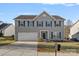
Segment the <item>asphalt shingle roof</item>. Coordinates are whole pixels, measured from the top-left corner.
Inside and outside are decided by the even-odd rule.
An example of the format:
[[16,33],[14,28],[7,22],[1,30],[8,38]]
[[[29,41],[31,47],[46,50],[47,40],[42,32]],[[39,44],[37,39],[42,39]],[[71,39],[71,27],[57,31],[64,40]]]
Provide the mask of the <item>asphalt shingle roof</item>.
[[[22,15],[18,16],[15,18],[13,19],[33,19],[38,15]],[[63,17],[55,15],[51,16],[54,17],[56,19],[65,19]]]
[[0,30],[6,28],[10,25],[12,24],[10,24],[4,23],[0,25]]

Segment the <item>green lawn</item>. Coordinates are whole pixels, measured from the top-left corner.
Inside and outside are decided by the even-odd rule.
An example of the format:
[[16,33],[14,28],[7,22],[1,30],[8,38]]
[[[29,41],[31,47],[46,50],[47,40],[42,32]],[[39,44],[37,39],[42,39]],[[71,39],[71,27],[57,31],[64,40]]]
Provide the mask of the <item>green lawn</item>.
[[[79,52],[79,42],[58,42],[56,43],[61,45],[61,51],[69,51],[67,52],[72,51]],[[46,52],[50,51],[54,51],[55,49],[55,42],[39,42],[38,45],[38,51],[48,51]]]
[[[74,47],[79,47],[79,42],[57,42],[57,44],[61,44],[61,46],[65,46]],[[55,42],[39,42],[38,45],[45,45],[46,47],[46,45],[50,46],[54,46],[55,44]]]
[[[79,42],[58,42],[56,43],[61,45],[61,51],[71,52],[69,51],[71,51],[79,53]],[[42,51],[45,52],[43,51],[48,52],[55,51],[55,42],[38,42],[38,51]],[[1,38],[0,36],[0,46],[10,44],[14,42],[16,41],[11,37],[5,37]]]
[[0,37],[0,45],[5,45],[15,42],[15,39],[14,41],[12,37]]

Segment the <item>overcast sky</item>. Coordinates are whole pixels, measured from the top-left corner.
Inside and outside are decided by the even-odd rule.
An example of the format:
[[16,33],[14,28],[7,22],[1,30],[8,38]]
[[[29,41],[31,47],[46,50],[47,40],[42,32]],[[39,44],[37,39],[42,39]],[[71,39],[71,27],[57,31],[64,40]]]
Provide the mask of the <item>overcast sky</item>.
[[58,15],[64,17],[67,21],[69,19],[74,22],[78,20],[79,18],[79,4],[53,4],[39,3],[35,3],[37,4],[31,3],[26,4],[28,3],[21,3],[17,4],[19,3],[15,4],[9,3],[10,4],[7,3],[5,4],[0,4],[0,21],[6,22],[9,23],[14,23],[14,20],[13,20],[16,16],[21,15],[38,15],[42,12],[45,11],[50,15]]

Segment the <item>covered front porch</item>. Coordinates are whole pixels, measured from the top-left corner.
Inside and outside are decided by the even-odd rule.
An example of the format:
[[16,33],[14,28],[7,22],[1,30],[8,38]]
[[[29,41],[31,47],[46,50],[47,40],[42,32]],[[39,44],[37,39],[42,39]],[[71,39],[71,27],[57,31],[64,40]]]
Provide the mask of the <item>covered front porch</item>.
[[62,40],[61,33],[62,32],[55,32],[47,30],[40,30],[40,38],[44,40],[45,41],[49,41],[58,40]]

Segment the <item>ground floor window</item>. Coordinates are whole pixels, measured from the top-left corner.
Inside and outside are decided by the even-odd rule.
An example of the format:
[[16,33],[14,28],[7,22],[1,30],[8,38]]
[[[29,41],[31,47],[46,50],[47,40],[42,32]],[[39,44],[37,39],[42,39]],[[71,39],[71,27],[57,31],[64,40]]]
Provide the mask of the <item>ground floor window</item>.
[[51,39],[61,39],[61,32],[51,32]]
[[40,37],[41,35],[41,38],[46,39],[55,39],[56,40],[61,39],[61,32],[50,32],[50,33],[49,35],[48,31],[43,31],[39,32],[41,33]]

